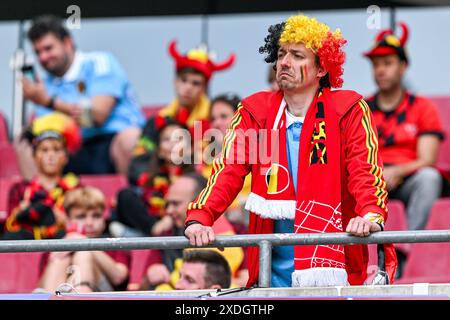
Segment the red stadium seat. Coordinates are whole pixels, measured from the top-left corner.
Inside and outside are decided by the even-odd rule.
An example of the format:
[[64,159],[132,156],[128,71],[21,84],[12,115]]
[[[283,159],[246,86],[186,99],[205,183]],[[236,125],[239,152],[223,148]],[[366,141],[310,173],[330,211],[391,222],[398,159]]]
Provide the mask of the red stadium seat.
[[[386,222],[385,229],[387,231],[404,231],[408,230],[406,216],[405,208],[402,202],[398,200],[389,200],[388,205],[388,218]],[[370,284],[378,269],[377,245],[375,244],[368,245],[369,252],[368,275],[367,282]],[[399,244],[395,244],[396,249],[400,250],[406,254],[407,254],[410,248],[410,244],[401,243]]]
[[2,226],[6,220],[8,216],[8,203],[9,191],[12,185],[15,183],[20,181],[20,177],[14,177],[10,178],[0,178],[0,226]]
[[[404,205],[400,200],[389,200],[388,205],[388,218],[386,222],[385,229],[387,231],[404,231],[408,230],[407,217]],[[407,254],[410,248],[410,244],[406,243],[395,244],[396,249],[400,250],[404,253]]]
[[110,208],[114,205],[117,193],[123,188],[127,186],[128,184],[126,177],[122,175],[80,175],[80,181],[83,186],[89,186],[97,188],[101,190],[105,196],[107,203],[106,217],[108,218],[110,213]]
[[149,266],[155,263],[161,263],[162,261],[161,255],[159,250],[131,250],[131,258],[132,256],[131,263],[129,281],[129,288],[137,289],[141,283],[146,271]]
[[431,210],[428,222],[426,228],[428,230],[437,230],[450,229],[450,198],[439,198],[434,204]]
[[385,229],[388,231],[395,231],[393,230],[399,231],[408,230],[405,208],[403,203],[399,200],[389,200],[388,205],[388,218],[386,222]]
[[[410,251],[403,276],[398,283],[413,283],[422,282],[427,278],[429,283],[444,282],[450,282],[450,243],[417,243],[411,245]],[[431,230],[450,229],[450,198],[446,198],[437,200],[431,211],[429,220],[426,227],[427,230]]]
[[439,157],[437,163],[437,167],[443,171],[450,174],[450,97],[434,97],[430,99],[437,105],[446,136],[446,138],[441,146],[440,151]]
[[7,142],[2,142],[4,143],[0,143],[0,155],[1,159],[0,164],[0,178],[5,177],[11,177],[20,176],[20,174],[17,157],[13,145]]
[[141,109],[145,116],[147,120],[148,119],[153,116],[157,114],[164,106],[160,105],[157,105],[153,106],[143,106]]
[[37,286],[40,274],[40,266],[43,254],[43,253],[38,252],[33,253],[0,253],[0,293],[31,293]]
[[9,142],[8,133],[8,129],[6,120],[4,116],[0,113],[0,144]]

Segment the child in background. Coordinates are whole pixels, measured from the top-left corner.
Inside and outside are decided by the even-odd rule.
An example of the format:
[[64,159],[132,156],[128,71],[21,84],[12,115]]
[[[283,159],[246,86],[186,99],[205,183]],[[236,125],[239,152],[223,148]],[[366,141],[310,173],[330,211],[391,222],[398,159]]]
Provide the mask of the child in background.
[[[66,283],[77,292],[85,292],[126,290],[131,259],[128,251],[115,250],[113,251],[93,251],[59,252],[50,253],[45,269],[39,283],[40,287],[46,291],[53,292]],[[104,216],[105,204],[105,198],[100,190],[90,187],[83,187],[67,193],[64,203],[64,207],[68,216],[67,232],[64,239],[77,239],[109,237],[106,233],[107,228]]]

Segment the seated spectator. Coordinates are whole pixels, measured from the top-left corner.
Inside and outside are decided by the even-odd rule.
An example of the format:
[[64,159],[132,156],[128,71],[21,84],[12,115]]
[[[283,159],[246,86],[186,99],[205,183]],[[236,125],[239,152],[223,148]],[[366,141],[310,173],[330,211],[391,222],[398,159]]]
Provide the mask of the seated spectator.
[[[99,291],[126,290],[130,261],[129,252],[121,250],[113,251],[87,251],[65,252],[53,252],[48,255],[48,260],[38,286],[46,291],[53,292],[57,290],[64,290],[63,284],[67,284],[76,292],[81,293]],[[105,199],[101,191],[91,187],[84,187],[68,192],[65,199],[64,204],[69,220],[67,231],[65,239],[77,239],[110,237],[106,232],[106,222],[104,217]]]
[[[106,52],[95,52],[85,53],[77,49],[73,39],[61,20],[55,16],[48,15],[35,18],[28,32],[28,36],[40,64],[47,73],[43,79],[36,77],[35,81],[23,78],[23,92],[26,99],[34,104],[35,117],[40,117],[54,111],[65,113],[77,121],[82,127],[83,144],[80,150],[70,157],[66,170],[78,174],[94,174],[119,173],[126,174],[133,149],[141,133],[145,120],[135,99],[132,88],[125,72],[113,55]],[[35,171],[34,165],[30,165],[28,147],[24,143],[17,145],[22,174],[26,177],[32,176]]]
[[[161,116],[174,118],[185,123],[194,138],[194,124],[201,126],[200,132],[207,130],[209,126],[210,104],[207,94],[207,87],[214,72],[224,70],[228,68],[233,64],[235,58],[233,54],[225,61],[217,64],[213,62],[205,48],[196,48],[192,49],[184,56],[179,53],[176,48],[176,41],[172,41],[169,47],[169,51],[176,64],[175,68],[176,72],[174,84],[175,94],[175,99],[158,113]],[[134,156],[129,169],[129,180],[130,184],[136,184],[138,178],[142,172],[146,171],[147,162],[156,146],[156,142],[152,138],[153,127],[155,126],[155,119],[151,118],[147,122],[134,152]]]
[[[416,95],[402,86],[402,80],[407,69],[409,60],[405,47],[408,36],[408,30],[405,24],[401,23],[403,34],[401,38],[397,38],[390,30],[383,30],[378,34],[375,46],[364,55],[371,60],[375,82],[378,87],[378,92],[366,100],[372,112],[377,127],[380,152],[384,165],[383,173],[390,199],[399,199],[405,203],[409,230],[425,229],[433,203],[441,196],[443,180],[435,166],[438,156],[440,144],[444,137],[442,126],[436,107],[432,102],[424,97]],[[406,260],[406,254],[398,249],[397,254],[399,266],[395,277],[401,277]]]
[[437,160],[440,144],[444,136],[441,122],[436,107],[430,100],[412,93],[402,86],[402,79],[407,69],[409,60],[405,48],[408,35],[408,30],[406,25],[402,23],[403,36],[399,39],[390,32],[385,30],[380,32],[376,39],[376,45],[365,55],[371,60],[375,81],[378,87],[378,92],[367,100],[372,112],[378,130],[380,151],[385,167],[383,171],[390,198],[402,200],[406,205],[409,226],[409,230],[417,230],[425,228],[430,210],[435,200],[440,197],[442,190],[442,179],[438,171],[434,166]]
[[[210,118],[211,124],[211,128],[217,130],[214,136],[214,143],[221,147],[228,128],[242,98],[234,94],[229,93],[215,97],[211,103],[211,113]],[[234,201],[225,213],[227,218],[233,226],[238,234],[242,234],[247,233],[248,219],[248,215],[244,209],[247,198],[250,193],[251,181],[251,173],[246,178],[242,190]],[[208,159],[208,165],[204,166],[202,173],[207,178],[211,175],[212,169],[212,159]],[[221,156],[218,153],[215,157]]]
[[114,221],[110,225],[110,233],[116,237],[159,236],[172,229],[172,219],[169,217],[164,217],[166,202],[164,198],[171,182],[175,181],[175,179],[185,173],[194,171],[193,160],[189,155],[183,155],[187,158],[185,163],[179,164],[175,163],[178,159],[178,150],[189,150],[191,141],[188,141],[187,137],[181,136],[177,130],[186,129],[184,125],[177,122],[174,118],[157,116],[156,123],[151,135],[153,140],[157,142],[157,149],[152,153],[147,165],[148,170],[140,175],[136,186],[129,187],[122,190],[118,193]]
[[62,114],[55,113],[35,120],[25,134],[26,138],[33,147],[33,156],[37,172],[35,176],[29,181],[25,180],[12,186],[9,195],[9,216],[5,225],[5,233],[1,238],[6,239],[41,239],[60,238],[64,235],[65,223],[67,219],[63,206],[64,195],[68,191],[78,186],[79,182],[77,177],[73,174],[63,175],[63,169],[68,159],[68,154],[79,146],[81,139],[76,125],[72,119]]
[[176,285],[176,290],[189,290],[212,289],[225,289],[230,287],[231,283],[231,271],[228,263],[222,255],[212,250],[185,250],[183,253],[183,264],[180,270],[180,277]]
[[[189,203],[197,197],[206,185],[206,179],[198,173],[188,173],[177,179],[170,187],[166,197],[167,206],[166,204],[167,215],[173,219],[173,227],[170,235],[175,236],[184,236],[184,222],[186,218],[186,211]],[[161,251],[162,263],[153,263],[148,269],[143,282],[142,288],[146,290],[170,290],[174,288],[179,278],[179,271],[182,264],[183,249],[168,249]],[[243,252],[242,248],[225,248],[223,252],[217,249],[213,249],[223,255],[231,268],[232,274],[236,273],[243,260]],[[213,227],[217,235],[233,235],[235,233],[232,227],[226,219],[223,217],[217,220]]]

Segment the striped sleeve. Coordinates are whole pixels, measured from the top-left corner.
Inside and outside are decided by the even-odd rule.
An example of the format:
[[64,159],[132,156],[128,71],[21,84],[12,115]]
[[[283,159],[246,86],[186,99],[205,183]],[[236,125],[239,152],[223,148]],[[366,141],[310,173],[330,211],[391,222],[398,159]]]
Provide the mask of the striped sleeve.
[[376,127],[370,110],[367,104],[364,100],[360,100],[343,119],[345,142],[346,167],[348,176],[348,189],[356,201],[356,213],[361,216],[382,223],[387,213],[386,202],[387,204],[387,195],[386,184],[383,177],[383,164],[378,149],[378,140]]
[[201,192],[197,198],[188,205],[187,216],[185,223],[192,221],[196,221],[208,226],[212,226],[214,222],[231,204],[241,190],[244,182],[245,177],[250,171],[250,166],[247,161],[249,152],[246,143],[245,132],[253,128],[253,122],[249,114],[244,110],[242,106],[239,106],[231,121],[229,128],[224,138],[221,155],[215,158],[212,166],[213,168],[206,187]]

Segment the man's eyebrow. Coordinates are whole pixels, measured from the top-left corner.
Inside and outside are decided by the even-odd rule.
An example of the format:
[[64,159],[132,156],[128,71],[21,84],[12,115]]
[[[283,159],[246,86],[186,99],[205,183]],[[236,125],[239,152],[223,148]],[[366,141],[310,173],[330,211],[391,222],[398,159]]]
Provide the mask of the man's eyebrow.
[[293,53],[297,53],[304,54],[304,52],[302,50],[298,49],[291,49],[290,51]]

